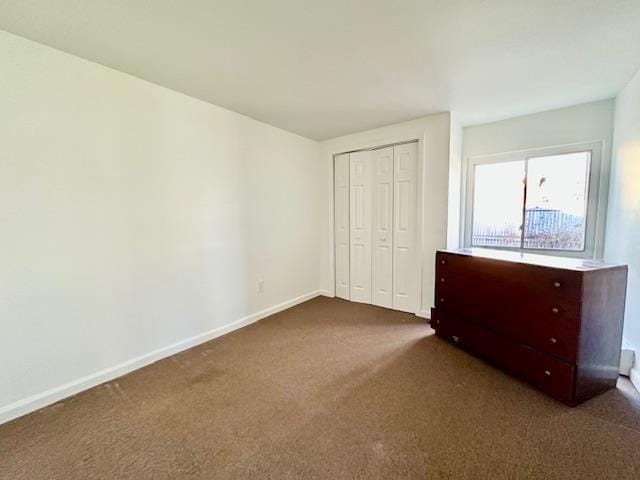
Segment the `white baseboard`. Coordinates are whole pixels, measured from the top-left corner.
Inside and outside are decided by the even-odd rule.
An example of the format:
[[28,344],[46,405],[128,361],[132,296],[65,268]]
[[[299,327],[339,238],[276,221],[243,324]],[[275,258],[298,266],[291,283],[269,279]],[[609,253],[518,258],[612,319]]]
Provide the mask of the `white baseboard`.
[[416,313],[415,315],[422,318],[429,319],[429,320],[431,319],[430,310],[421,310],[421,311]]
[[180,341],[126,361],[122,363],[97,372],[26,398],[0,408],[0,424],[4,423],[101,384],[109,381],[160,360],[226,334],[296,305],[324,294],[324,290],[318,290],[282,303],[240,319],[228,324]]
[[637,365],[630,369],[629,374],[629,378],[631,382],[639,393],[640,391],[640,365],[635,364]]
[[623,348],[621,352],[620,361],[619,372],[621,375],[628,376],[630,375],[630,371],[634,364],[635,360],[635,354],[634,350]]
[[318,292],[320,296],[324,296],[326,297],[333,298],[336,296],[329,291],[329,290],[322,289],[318,291]]

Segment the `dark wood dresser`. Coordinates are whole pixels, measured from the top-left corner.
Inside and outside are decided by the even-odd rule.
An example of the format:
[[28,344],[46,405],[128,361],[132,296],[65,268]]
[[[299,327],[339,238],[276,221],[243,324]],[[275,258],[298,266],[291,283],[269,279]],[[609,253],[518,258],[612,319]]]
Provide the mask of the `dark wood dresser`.
[[628,267],[593,261],[479,249],[437,251],[436,257],[435,306],[432,310],[431,324],[439,336],[479,355],[525,380],[556,399],[573,406],[614,387],[618,376]]

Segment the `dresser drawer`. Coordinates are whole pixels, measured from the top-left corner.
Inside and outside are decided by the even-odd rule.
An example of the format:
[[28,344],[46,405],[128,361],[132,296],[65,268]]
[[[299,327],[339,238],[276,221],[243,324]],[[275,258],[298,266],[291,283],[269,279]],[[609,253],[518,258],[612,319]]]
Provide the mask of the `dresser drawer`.
[[545,314],[541,312],[536,312],[534,308],[525,313],[524,308],[502,309],[498,306],[480,302],[474,303],[473,299],[465,298],[458,300],[455,295],[445,296],[446,300],[437,300],[436,305],[439,310],[450,313],[513,339],[519,342],[555,356],[574,364],[577,359],[579,339],[579,323],[559,316]]
[[472,351],[519,376],[555,398],[569,404],[573,404],[574,379],[575,367],[568,363],[502,336],[482,327],[469,322],[435,308],[432,312],[432,325],[438,335],[453,343]]
[[501,262],[486,258],[468,256],[438,252],[436,256],[436,275],[437,279],[448,276],[461,277],[468,276],[478,278],[498,285],[511,291],[520,291],[524,288],[528,295],[535,295],[560,301],[566,300],[573,303],[579,303],[582,295],[582,272],[576,271],[510,262]]
[[540,292],[522,285],[515,285],[499,279],[491,278],[472,272],[463,272],[452,271],[438,273],[436,288],[436,306],[446,306],[447,301],[457,303],[459,308],[467,308],[468,311],[461,311],[457,313],[482,314],[493,314],[503,312],[510,316],[514,313],[518,313],[522,316],[534,319],[542,317],[561,319],[575,323],[579,321],[580,315],[580,300],[563,297],[547,292]]

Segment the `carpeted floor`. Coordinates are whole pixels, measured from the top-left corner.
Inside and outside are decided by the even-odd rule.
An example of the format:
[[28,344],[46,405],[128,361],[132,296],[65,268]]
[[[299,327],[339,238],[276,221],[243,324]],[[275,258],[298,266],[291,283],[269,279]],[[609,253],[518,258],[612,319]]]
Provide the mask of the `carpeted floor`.
[[625,379],[619,382],[619,388],[571,410],[436,337],[422,319],[390,310],[320,297],[213,341],[150,366],[0,427],[0,480],[79,479],[289,479],[377,479],[625,479],[640,478],[640,397]]

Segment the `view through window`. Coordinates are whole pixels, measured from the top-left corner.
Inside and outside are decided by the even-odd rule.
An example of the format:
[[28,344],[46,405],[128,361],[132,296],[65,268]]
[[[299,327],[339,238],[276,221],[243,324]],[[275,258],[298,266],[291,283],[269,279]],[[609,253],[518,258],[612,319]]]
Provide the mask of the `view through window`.
[[589,151],[530,158],[508,162],[475,165],[472,236],[472,246],[517,248],[549,250],[582,251],[585,247],[586,220],[589,173],[591,154]]

